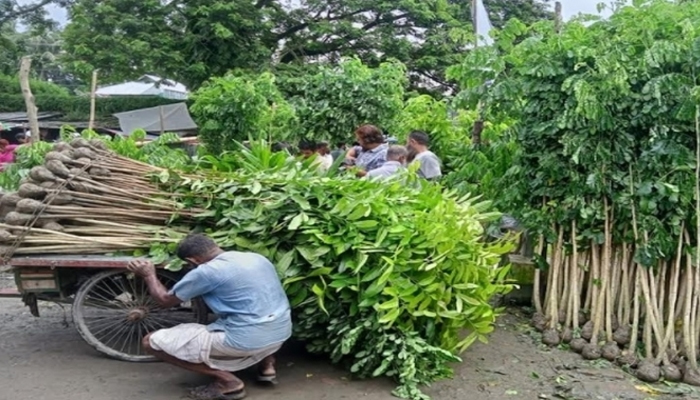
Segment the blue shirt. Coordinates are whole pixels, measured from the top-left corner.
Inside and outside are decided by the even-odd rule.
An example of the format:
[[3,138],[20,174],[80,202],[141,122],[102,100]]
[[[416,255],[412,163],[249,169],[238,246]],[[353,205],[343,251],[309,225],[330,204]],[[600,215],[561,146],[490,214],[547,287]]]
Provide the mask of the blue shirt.
[[386,162],[386,157],[388,149],[388,144],[382,144],[371,150],[363,150],[361,146],[355,146],[355,154],[356,158],[355,165],[366,171],[370,171],[380,167]]
[[372,170],[368,172],[366,176],[368,179],[373,178],[380,178],[384,179],[389,178],[396,175],[401,172],[404,168],[400,162],[396,161],[387,161],[380,167]]
[[200,296],[219,319],[208,326],[208,331],[224,331],[226,336],[225,344],[238,350],[257,350],[283,342],[290,338],[292,331],[290,305],[274,266],[268,259],[256,253],[226,252],[190,271],[172,288],[171,293],[184,302]]

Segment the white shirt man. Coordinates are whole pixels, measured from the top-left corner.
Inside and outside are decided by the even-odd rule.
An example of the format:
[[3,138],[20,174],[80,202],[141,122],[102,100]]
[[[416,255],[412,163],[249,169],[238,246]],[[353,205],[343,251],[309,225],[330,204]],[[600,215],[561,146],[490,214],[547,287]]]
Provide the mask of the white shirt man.
[[429,180],[437,180],[442,176],[441,169],[441,161],[435,154],[428,149],[430,142],[430,137],[424,132],[418,131],[414,131],[409,134],[407,147],[415,151],[417,154],[412,163],[419,163],[418,175],[423,178]]

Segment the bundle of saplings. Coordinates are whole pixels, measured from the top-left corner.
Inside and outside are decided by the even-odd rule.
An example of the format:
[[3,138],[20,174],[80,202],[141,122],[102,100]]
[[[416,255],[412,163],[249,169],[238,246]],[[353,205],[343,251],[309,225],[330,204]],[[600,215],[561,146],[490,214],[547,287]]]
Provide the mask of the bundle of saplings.
[[[458,354],[491,332],[498,311],[488,301],[511,287],[503,282],[508,269],[500,266],[501,257],[513,247],[506,243],[486,243],[483,225],[499,216],[488,211],[488,204],[446,193],[437,185],[414,182],[373,182],[349,176],[323,175],[261,145],[217,158],[206,157],[187,171],[165,170],[134,161],[106,149],[98,142],[79,139],[69,145],[61,144],[47,154],[44,166],[36,166],[12,203],[16,209],[6,216],[9,239],[21,240],[19,253],[120,251],[141,254],[146,250],[158,259],[171,255],[184,226],[208,233],[225,248],[259,252],[274,261],[294,309],[295,337],[306,342],[310,351],[329,355],[334,362],[342,363],[359,377],[388,376],[400,383],[394,394],[403,398],[427,399],[418,386],[452,375],[449,363],[459,360]],[[125,235],[130,228],[138,229],[136,237]]]
[[68,143],[59,143],[43,155],[43,164],[33,166],[19,183],[18,191],[3,194],[0,202],[3,223],[0,223],[0,249],[5,256],[29,254],[103,254],[118,251],[131,251],[148,248],[154,243],[176,243],[183,235],[182,229],[163,229],[173,217],[181,224],[188,223],[188,218],[203,211],[195,209],[181,210],[181,204],[169,194],[161,191],[152,182],[154,174],[163,174],[164,169],[118,155],[108,148],[105,140],[77,138]]
[[[700,2],[674,2],[651,0],[620,8],[611,18],[588,25],[576,21],[566,24],[559,33],[554,26],[537,25],[537,34],[519,44],[502,42],[501,56],[490,50],[478,50],[465,64],[480,79],[496,78],[492,108],[518,117],[517,134],[522,151],[515,163],[512,191],[505,193],[526,226],[540,234],[534,304],[538,312],[532,320],[549,346],[564,342],[588,359],[604,358],[632,367],[639,378],[651,382],[662,379],[700,385],[698,354],[700,342],[700,96],[700,54],[697,49],[700,39]],[[510,39],[523,35],[527,29],[514,21],[507,31],[520,33]],[[484,52],[491,52],[494,70],[484,68]],[[513,95],[521,95],[522,101],[513,101]],[[483,70],[494,75],[483,77]]]

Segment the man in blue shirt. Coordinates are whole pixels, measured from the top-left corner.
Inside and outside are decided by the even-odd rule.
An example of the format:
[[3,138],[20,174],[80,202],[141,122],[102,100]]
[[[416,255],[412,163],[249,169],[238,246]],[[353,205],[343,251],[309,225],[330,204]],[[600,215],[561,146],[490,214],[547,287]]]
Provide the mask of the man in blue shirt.
[[242,399],[246,395],[243,382],[231,373],[257,365],[259,381],[274,383],[276,376],[274,355],[291,335],[292,331],[290,305],[274,267],[271,262],[259,254],[238,252],[224,252],[209,236],[194,234],[187,237],[178,245],[177,252],[178,257],[196,267],[188,273],[169,292],[155,275],[155,266],[149,261],[136,260],[129,263],[129,270],[142,277],[148,286],[150,294],[161,307],[169,308],[200,296],[219,319],[208,326],[197,324],[183,324],[149,333],[143,340],[144,349],[159,359],[182,368],[211,376],[216,380],[212,384],[194,389],[191,395],[200,399]]

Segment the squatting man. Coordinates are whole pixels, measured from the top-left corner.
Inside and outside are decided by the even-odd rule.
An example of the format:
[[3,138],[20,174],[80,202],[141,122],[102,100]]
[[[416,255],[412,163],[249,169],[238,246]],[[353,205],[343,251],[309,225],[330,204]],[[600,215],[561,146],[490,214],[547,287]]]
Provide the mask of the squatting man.
[[179,243],[176,253],[179,258],[187,262],[192,269],[169,292],[157,278],[155,266],[150,261],[136,260],[129,263],[128,269],[145,280],[151,295],[161,307],[170,308],[200,296],[219,319],[208,326],[191,323],[151,332],[143,338],[143,345],[146,351],[163,361],[187,370],[211,376],[215,381],[209,385],[194,388],[190,394],[195,398],[205,400],[219,399],[228,400],[243,399],[246,395],[243,382],[232,373],[256,366],[259,383],[274,383],[276,379],[275,360],[274,355],[291,336],[292,328],[290,305],[274,267],[270,261],[260,254],[239,252],[225,252],[209,237],[199,234],[191,234]]

